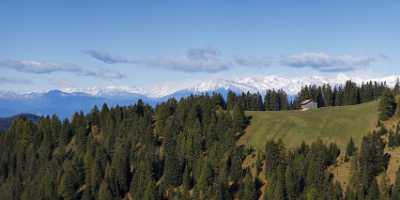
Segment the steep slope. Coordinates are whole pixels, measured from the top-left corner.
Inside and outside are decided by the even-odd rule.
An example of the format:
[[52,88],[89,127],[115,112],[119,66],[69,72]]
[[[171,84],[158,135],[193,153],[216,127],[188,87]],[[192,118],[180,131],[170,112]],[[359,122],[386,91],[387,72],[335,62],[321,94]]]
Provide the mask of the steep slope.
[[246,133],[241,139],[243,143],[247,143],[256,148],[262,148],[267,140],[272,139],[282,139],[284,143],[291,147],[300,145],[303,140],[308,143],[314,141],[319,138],[325,141],[335,141],[339,146],[344,147],[352,136],[357,143],[361,142],[362,137],[375,127],[377,120],[377,111],[378,101],[358,105],[335,107],[329,107],[306,111],[257,112],[246,112],[247,115],[251,117],[251,122],[249,127],[247,128]]

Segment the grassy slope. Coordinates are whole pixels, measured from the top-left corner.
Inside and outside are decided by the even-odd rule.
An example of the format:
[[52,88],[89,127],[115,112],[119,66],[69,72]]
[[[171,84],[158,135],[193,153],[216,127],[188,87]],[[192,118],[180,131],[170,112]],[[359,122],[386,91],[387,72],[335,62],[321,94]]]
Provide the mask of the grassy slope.
[[311,142],[319,138],[325,141],[334,141],[343,148],[352,136],[358,144],[361,140],[362,136],[366,134],[375,127],[377,120],[377,111],[378,101],[358,105],[338,107],[334,107],[322,108],[303,112],[301,111],[262,112],[246,112],[247,115],[252,117],[250,125],[246,131],[246,133],[241,139],[240,143],[247,143],[256,148],[262,148],[268,139],[282,139],[285,143],[291,147],[299,145],[302,141]]

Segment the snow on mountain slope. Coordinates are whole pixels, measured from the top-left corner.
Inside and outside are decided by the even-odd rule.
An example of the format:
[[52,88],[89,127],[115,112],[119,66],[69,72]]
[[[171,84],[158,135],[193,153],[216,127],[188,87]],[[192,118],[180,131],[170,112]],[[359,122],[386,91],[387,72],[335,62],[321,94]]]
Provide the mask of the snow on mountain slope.
[[[334,85],[343,84],[346,80],[351,80],[359,84],[363,82],[371,81],[386,82],[389,86],[393,87],[399,77],[398,75],[387,76],[378,78],[362,77],[354,77],[343,74],[339,74],[335,77],[313,76],[290,78],[272,75],[266,76],[252,77],[248,77],[233,79],[219,79],[185,82],[173,82],[145,87],[123,86],[117,86],[82,88],[63,88],[59,89],[62,95],[81,95],[85,94],[97,97],[108,97],[106,98],[127,97],[134,96],[151,98],[155,99],[173,95],[175,93],[191,93],[196,94],[204,92],[216,91],[222,89],[227,90],[231,90],[235,92],[246,92],[248,91],[253,93],[258,92],[263,94],[268,89],[282,89],[291,95],[295,95],[303,86],[313,84],[318,85],[327,84]],[[8,92],[0,92],[0,98],[14,99],[25,98],[30,98],[44,94],[45,92],[38,92],[23,94]]]
[[328,84],[332,85],[332,86],[345,83],[347,80],[351,80],[359,84],[369,81],[375,81],[382,82],[386,81],[389,86],[393,87],[399,77],[394,75],[379,78],[357,77],[353,77],[342,74],[340,74],[335,77],[313,76],[294,78],[289,78],[278,76],[273,76],[273,75],[261,77],[249,77],[227,80],[229,79],[222,79],[210,80],[188,84],[181,84],[180,87],[172,87],[167,84],[157,90],[155,89],[149,89],[146,95],[152,97],[160,97],[171,94],[171,91],[175,92],[181,90],[186,90],[194,93],[198,93],[218,90],[219,89],[231,90],[237,92],[257,92],[264,93],[268,89],[282,89],[291,95],[295,95],[303,86],[313,84],[317,85]]
[[239,79],[231,80],[217,80],[202,82],[187,89],[195,92],[202,92],[215,90],[219,88],[230,89],[234,91],[239,91],[248,92],[246,91],[264,93],[268,89],[282,89],[288,93],[288,94],[295,95],[303,86],[313,84],[317,85],[328,84],[332,85],[332,86],[345,83],[348,79],[359,84],[369,81],[386,82],[390,87],[394,86],[399,76],[388,76],[380,78],[357,77],[353,77],[342,74],[337,75],[339,76],[334,77],[312,76],[307,77],[291,78],[287,78],[278,76],[248,77]]

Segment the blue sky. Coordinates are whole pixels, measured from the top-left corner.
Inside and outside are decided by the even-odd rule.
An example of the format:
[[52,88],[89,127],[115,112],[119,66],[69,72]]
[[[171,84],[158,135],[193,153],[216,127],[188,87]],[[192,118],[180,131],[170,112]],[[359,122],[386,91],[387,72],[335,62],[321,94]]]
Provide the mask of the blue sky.
[[400,25],[400,1],[274,1],[95,1],[70,0],[66,1],[33,1],[3,0],[0,6],[0,90],[9,90],[25,92],[70,87],[84,87],[116,85],[139,86],[175,81],[181,81],[248,76],[277,75],[292,77],[296,76],[321,75],[333,76],[338,73],[380,75],[400,74]]

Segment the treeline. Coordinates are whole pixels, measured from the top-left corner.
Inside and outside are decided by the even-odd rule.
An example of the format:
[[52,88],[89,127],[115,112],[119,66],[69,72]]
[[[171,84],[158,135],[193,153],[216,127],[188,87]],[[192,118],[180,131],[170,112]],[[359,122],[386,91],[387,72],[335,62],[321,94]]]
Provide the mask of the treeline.
[[[318,104],[318,107],[353,105],[363,103],[375,100],[382,96],[385,90],[389,89],[385,82],[380,83],[371,81],[358,85],[351,81],[346,81],[345,85],[340,85],[332,87],[328,83],[321,86],[313,85],[309,85],[302,87],[298,94],[292,98],[289,98],[287,93],[281,89],[279,90],[267,90],[264,96],[258,93],[253,94],[248,92],[246,93],[242,93],[238,95],[233,92],[229,92],[227,96],[227,108],[232,109],[234,104],[236,103],[240,104],[243,109],[250,111],[274,111],[298,109],[301,102],[307,99],[311,99]],[[400,94],[400,82],[398,81],[391,91],[396,95]]]
[[[380,83],[371,81],[366,83],[364,83],[359,86],[355,83],[351,81],[346,81],[345,85],[341,85],[334,87],[329,86],[331,85],[325,84],[318,87],[314,85],[307,86],[302,88],[297,97],[299,101],[306,99],[311,99],[318,103],[318,107],[333,106],[338,106],[351,105],[363,103],[375,100],[382,96],[383,92],[387,89],[389,89],[385,82]],[[399,83],[395,84],[399,86]]]

